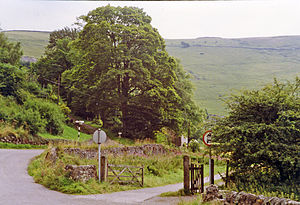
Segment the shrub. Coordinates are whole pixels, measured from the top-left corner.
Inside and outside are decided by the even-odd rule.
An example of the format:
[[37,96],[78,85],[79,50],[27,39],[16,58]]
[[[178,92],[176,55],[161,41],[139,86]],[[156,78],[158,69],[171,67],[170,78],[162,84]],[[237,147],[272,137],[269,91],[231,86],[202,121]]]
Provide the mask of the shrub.
[[283,187],[283,184],[291,188],[286,191],[292,191],[299,195],[300,191],[299,185],[300,175],[299,153],[300,147],[299,139],[300,133],[300,101],[299,97],[300,89],[300,79],[297,77],[294,83],[280,83],[275,80],[273,85],[269,85],[259,90],[247,91],[243,91],[241,95],[232,95],[227,102],[230,111],[228,116],[218,121],[214,129],[214,134],[215,138],[220,144],[218,148],[219,153],[223,153],[226,157],[230,159],[232,171],[232,175],[238,187],[246,187],[255,183],[269,186],[270,191],[274,186]]

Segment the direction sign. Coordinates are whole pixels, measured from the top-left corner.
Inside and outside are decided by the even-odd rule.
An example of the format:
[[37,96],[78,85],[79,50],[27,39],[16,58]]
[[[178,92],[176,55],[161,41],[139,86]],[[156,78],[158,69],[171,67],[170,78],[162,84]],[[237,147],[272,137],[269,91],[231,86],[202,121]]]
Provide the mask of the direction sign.
[[212,142],[212,132],[213,131],[209,130],[205,132],[203,136],[203,141],[205,145],[210,146],[211,146]]
[[104,143],[105,142],[107,138],[106,133],[102,130],[99,129],[95,131],[93,135],[93,141],[98,144]]

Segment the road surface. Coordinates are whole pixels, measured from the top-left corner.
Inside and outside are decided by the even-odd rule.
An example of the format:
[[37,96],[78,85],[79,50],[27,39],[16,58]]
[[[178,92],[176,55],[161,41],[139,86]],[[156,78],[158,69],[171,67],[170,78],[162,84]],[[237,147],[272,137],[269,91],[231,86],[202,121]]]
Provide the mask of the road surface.
[[[178,184],[169,185],[161,187],[149,188],[104,194],[90,195],[69,195],[50,190],[39,184],[35,183],[32,177],[27,174],[27,167],[30,159],[37,155],[41,154],[44,150],[24,150],[0,149],[0,205],[79,205],[103,205],[107,204],[111,205],[120,204],[133,204],[131,205],[140,204],[175,204],[179,201],[178,199],[164,198],[157,198],[156,196],[164,192],[172,191],[176,191],[184,187],[182,183]],[[206,182],[209,179],[205,179]]]

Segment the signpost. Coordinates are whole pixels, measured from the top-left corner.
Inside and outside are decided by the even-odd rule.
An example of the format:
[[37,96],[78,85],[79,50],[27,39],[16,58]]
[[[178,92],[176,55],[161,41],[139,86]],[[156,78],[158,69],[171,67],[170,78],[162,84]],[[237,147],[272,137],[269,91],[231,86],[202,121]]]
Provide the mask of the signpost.
[[78,140],[79,142],[80,134],[80,126],[84,124],[84,121],[80,121],[76,120],[75,123],[77,124],[78,132]]
[[99,181],[100,183],[101,171],[101,143],[104,143],[105,142],[107,138],[106,133],[102,130],[99,129],[95,131],[93,135],[93,141],[98,144],[98,163],[99,177]]
[[212,132],[213,131],[209,130],[205,132],[203,136],[203,141],[205,145],[210,146],[211,146],[212,140]]
[[211,153],[212,137],[212,132],[213,131],[210,130],[206,131],[203,135],[203,141],[205,145],[209,146],[209,178],[210,184],[214,184],[214,162],[212,158],[211,157]]

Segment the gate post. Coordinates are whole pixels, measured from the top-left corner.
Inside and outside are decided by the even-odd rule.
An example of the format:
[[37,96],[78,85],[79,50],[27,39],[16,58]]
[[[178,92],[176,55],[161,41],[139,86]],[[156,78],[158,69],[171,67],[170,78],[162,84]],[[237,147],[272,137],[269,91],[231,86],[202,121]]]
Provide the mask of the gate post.
[[226,177],[225,186],[227,189],[229,177],[228,174],[229,164],[229,160],[226,160]]
[[101,182],[105,182],[106,181],[107,171],[107,160],[106,156],[101,156],[101,169],[100,167],[101,171],[100,172],[101,174],[100,178]]
[[201,183],[201,189],[200,193],[204,193],[204,166],[202,163],[200,168],[201,180],[200,178],[201,182],[200,185]]
[[184,191],[187,195],[190,191],[190,187],[189,184],[190,186],[189,175],[189,156],[185,156],[183,157],[183,161],[184,177]]
[[209,163],[210,161],[210,166],[209,164],[210,168],[210,181],[209,179],[210,183],[210,184],[214,184],[214,159],[210,159]]

